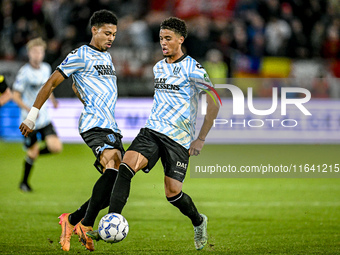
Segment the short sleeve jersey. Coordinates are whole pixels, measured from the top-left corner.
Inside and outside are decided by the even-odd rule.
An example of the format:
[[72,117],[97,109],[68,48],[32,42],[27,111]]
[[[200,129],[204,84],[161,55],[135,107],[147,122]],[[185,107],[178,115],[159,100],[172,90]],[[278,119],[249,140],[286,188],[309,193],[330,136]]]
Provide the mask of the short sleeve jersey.
[[116,73],[111,56],[108,52],[104,52],[90,45],[84,45],[69,53],[65,59],[57,68],[66,79],[72,75],[73,81],[85,105],[79,120],[79,132],[82,133],[96,127],[111,129],[115,132],[120,133],[118,126],[115,119],[115,107],[117,99],[117,80]]
[[[22,100],[28,107],[32,107],[38,93],[41,88],[48,79],[51,74],[51,68],[48,63],[42,62],[39,68],[34,68],[28,63],[21,67],[18,72],[13,85],[13,90],[21,93]],[[35,129],[39,129],[44,127],[51,123],[51,120],[48,113],[47,105],[45,103],[41,108],[37,119],[35,125]],[[25,109],[21,109],[21,120],[26,119],[28,113]]]
[[207,90],[212,86],[207,73],[203,67],[194,59],[187,55],[183,55],[180,59],[170,64],[164,59],[158,62],[153,68],[154,76],[154,85],[155,89],[153,105],[151,112],[146,124],[146,127],[166,135],[184,147],[189,149],[191,141],[194,139],[197,114],[199,92],[202,90]]

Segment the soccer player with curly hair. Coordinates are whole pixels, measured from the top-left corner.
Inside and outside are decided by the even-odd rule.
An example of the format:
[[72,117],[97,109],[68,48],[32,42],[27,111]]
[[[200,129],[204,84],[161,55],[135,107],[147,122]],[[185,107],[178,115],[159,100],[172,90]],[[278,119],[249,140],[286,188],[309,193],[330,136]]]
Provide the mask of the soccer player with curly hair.
[[63,81],[72,75],[73,81],[73,89],[84,105],[79,122],[79,132],[85,142],[92,150],[96,158],[95,166],[102,174],[94,185],[91,198],[82,205],[79,209],[72,213],[64,213],[59,217],[62,230],[60,240],[61,248],[67,252],[70,248],[70,239],[73,231],[79,236],[79,240],[88,250],[93,251],[94,247],[92,239],[86,236],[86,232],[92,230],[94,222],[100,210],[108,206],[113,185],[116,179],[118,170],[124,150],[121,140],[122,136],[115,119],[115,107],[117,99],[117,77],[110,53],[106,51],[113,45],[117,31],[117,18],[111,11],[101,10],[93,14],[90,21],[92,36],[90,43],[71,51],[42,87],[27,117],[19,127],[24,137],[33,131],[37,117],[41,108],[54,89]]

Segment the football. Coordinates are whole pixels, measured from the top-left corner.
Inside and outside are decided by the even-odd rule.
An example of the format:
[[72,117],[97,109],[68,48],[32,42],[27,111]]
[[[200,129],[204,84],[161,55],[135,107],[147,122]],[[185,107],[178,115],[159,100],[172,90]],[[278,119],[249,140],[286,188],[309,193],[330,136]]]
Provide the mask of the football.
[[129,226],[127,221],[122,215],[115,213],[110,213],[102,217],[99,223],[98,229],[100,237],[105,241],[109,243],[114,243],[122,241],[127,235],[129,230]]

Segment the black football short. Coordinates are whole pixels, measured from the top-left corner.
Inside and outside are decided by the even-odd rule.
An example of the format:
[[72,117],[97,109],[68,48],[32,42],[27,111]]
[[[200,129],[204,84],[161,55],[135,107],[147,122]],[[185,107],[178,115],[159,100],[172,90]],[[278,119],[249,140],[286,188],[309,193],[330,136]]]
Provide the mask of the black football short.
[[94,165],[99,172],[103,173],[104,168],[100,163],[100,156],[103,150],[106,149],[118,149],[121,153],[123,158],[125,151],[123,147],[121,139],[122,139],[122,135],[118,133],[113,132],[111,129],[105,129],[97,127],[96,127],[80,134],[83,139],[87,145],[91,148],[96,158]]
[[32,146],[39,140],[45,140],[45,137],[49,135],[55,135],[57,134],[52,124],[51,123],[46,126],[42,128],[34,130],[27,136],[29,137],[25,137],[24,142],[26,148],[30,148]]
[[155,131],[148,128],[142,128],[137,136],[133,141],[128,150],[135,151],[140,153],[148,159],[148,165],[142,170],[145,172],[149,172],[154,166],[160,158],[164,169],[164,175],[177,180],[183,182],[186,174],[189,160],[189,153],[187,149],[170,138],[165,135]]

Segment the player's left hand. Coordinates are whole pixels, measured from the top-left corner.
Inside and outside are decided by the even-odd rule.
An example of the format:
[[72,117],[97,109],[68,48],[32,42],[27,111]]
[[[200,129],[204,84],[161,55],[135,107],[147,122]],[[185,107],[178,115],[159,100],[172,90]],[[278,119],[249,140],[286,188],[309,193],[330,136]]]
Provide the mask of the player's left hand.
[[198,156],[200,153],[203,147],[204,143],[204,141],[197,139],[193,141],[190,146],[189,151],[189,155],[192,156]]
[[35,126],[35,123],[32,121],[28,119],[25,119],[21,124],[19,128],[22,134],[26,137],[32,132]]

